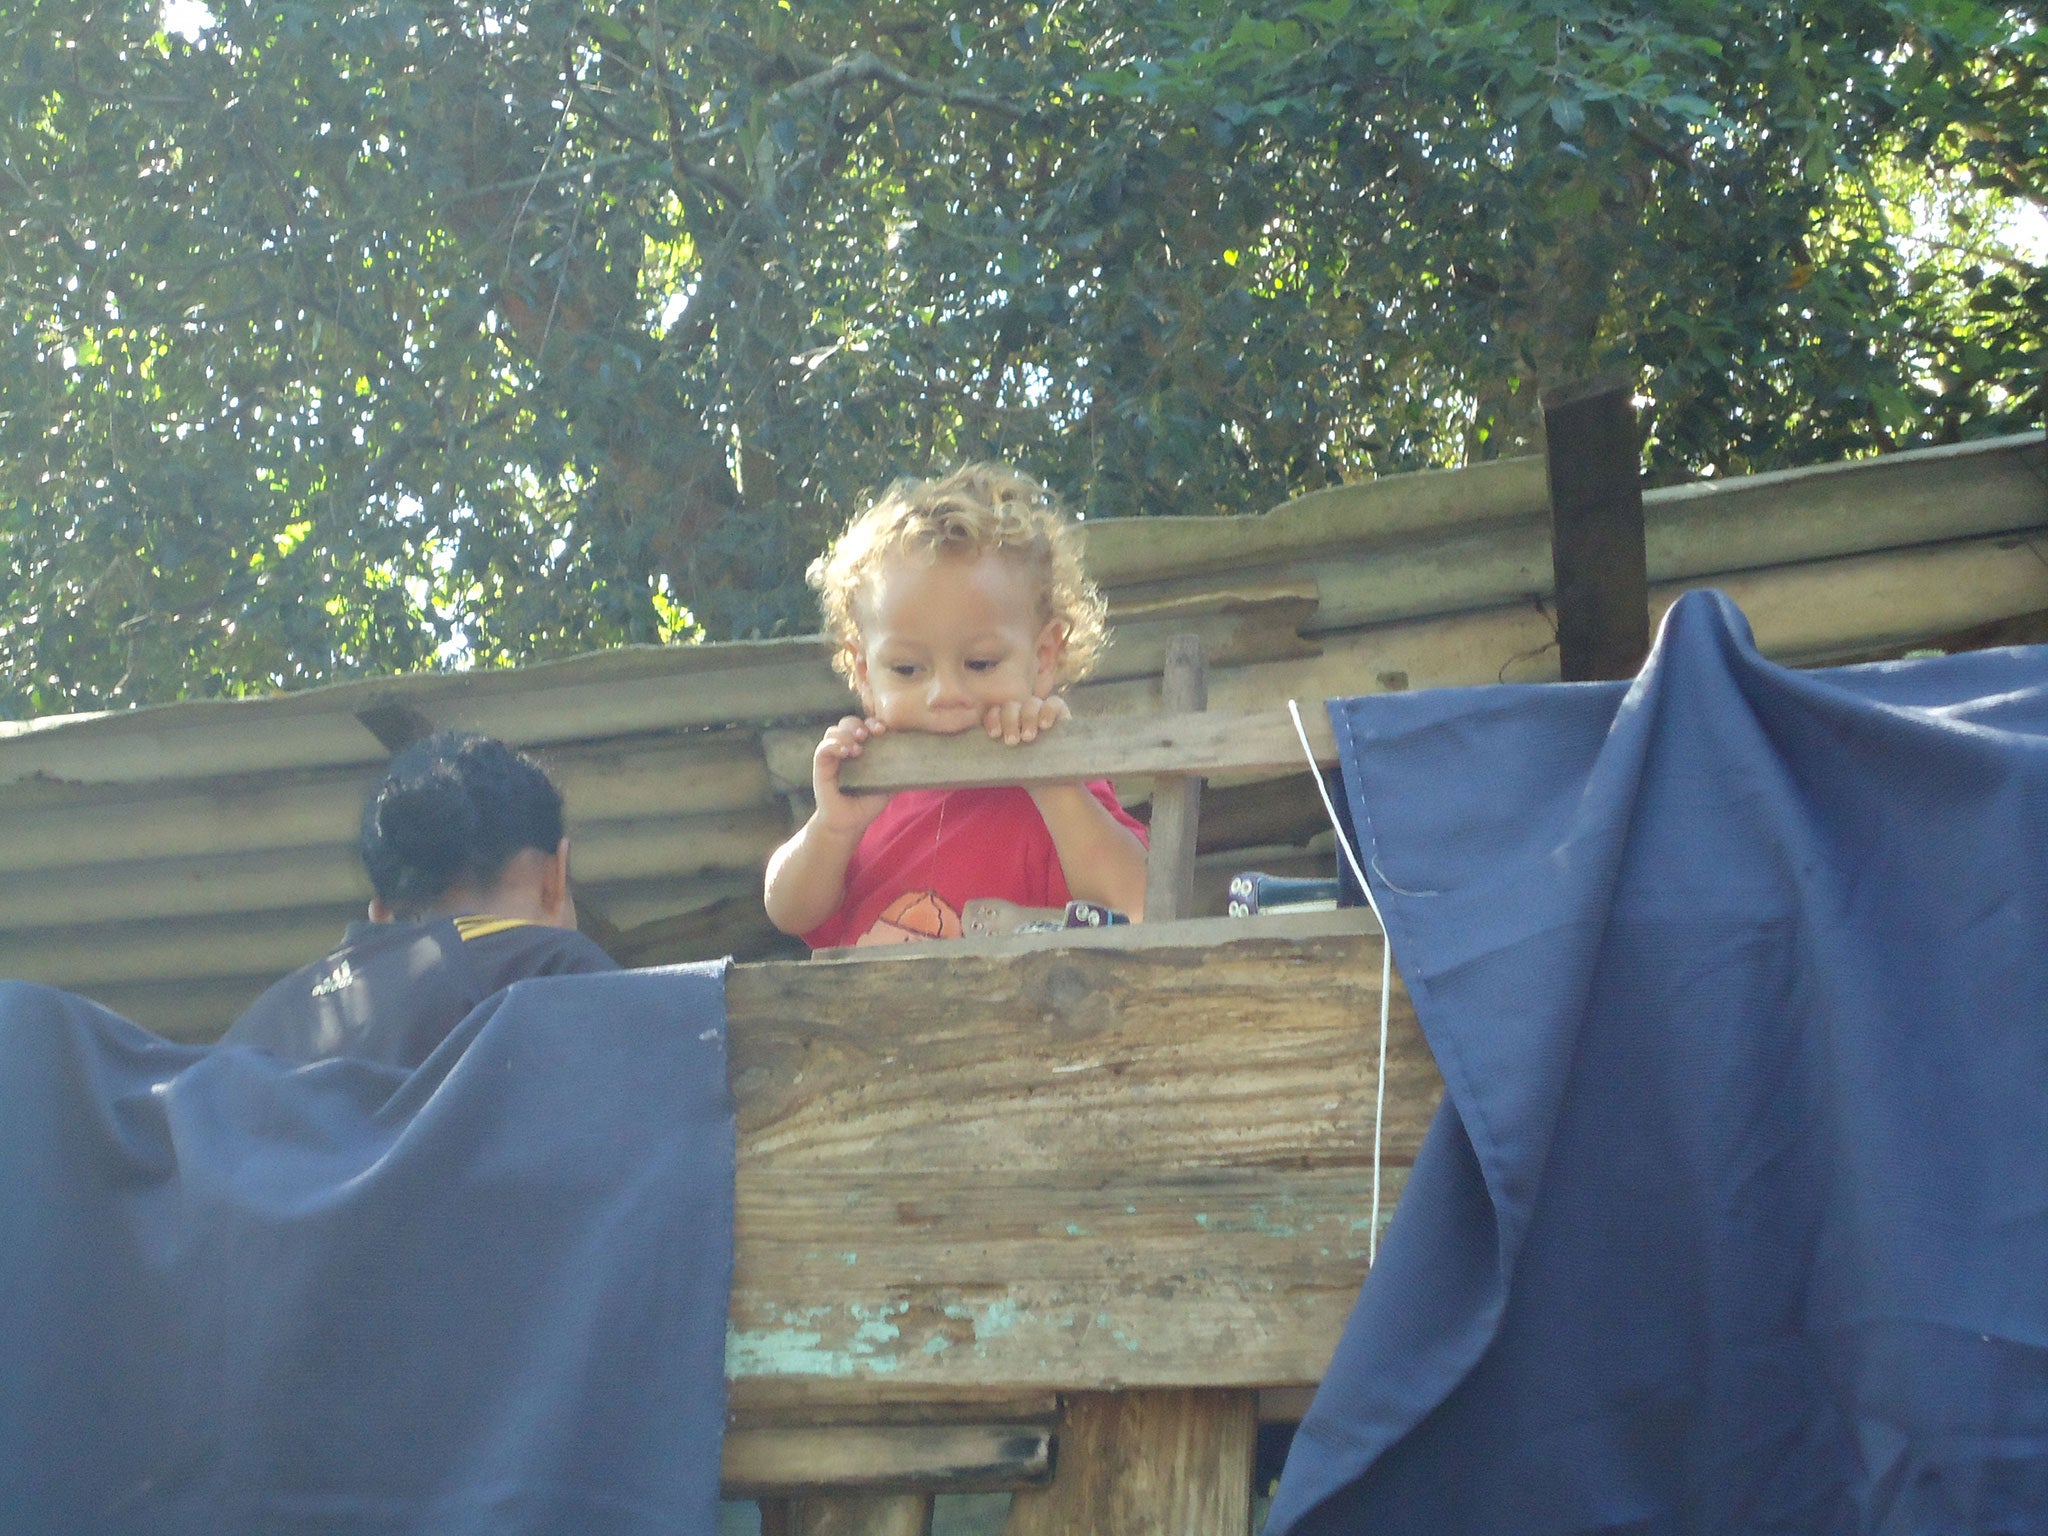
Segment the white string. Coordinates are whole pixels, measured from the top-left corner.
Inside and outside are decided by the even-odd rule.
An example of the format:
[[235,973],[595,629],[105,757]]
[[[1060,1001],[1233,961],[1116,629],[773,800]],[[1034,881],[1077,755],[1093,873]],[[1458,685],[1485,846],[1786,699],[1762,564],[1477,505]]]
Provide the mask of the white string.
[[1381,926],[1383,941],[1382,995],[1374,1123],[1370,1223],[1368,1235],[1368,1264],[1375,1264],[1381,1200],[1382,1140],[1392,983],[1391,944],[1385,922],[1357,856],[1337,814],[1302,720],[1297,700],[1289,698],[1288,709],[1315,784],[1344,855],[1369,906]]

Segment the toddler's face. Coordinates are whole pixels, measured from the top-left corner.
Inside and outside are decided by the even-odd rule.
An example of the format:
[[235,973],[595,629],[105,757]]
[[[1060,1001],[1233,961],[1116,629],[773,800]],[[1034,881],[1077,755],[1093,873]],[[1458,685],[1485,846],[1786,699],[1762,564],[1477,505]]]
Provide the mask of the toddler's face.
[[942,556],[929,565],[901,557],[883,562],[855,606],[861,637],[854,656],[854,681],[870,714],[892,729],[955,734],[979,727],[989,706],[1050,694],[1056,682],[1065,633],[1058,620],[1042,620],[1038,581],[1024,563],[999,553],[977,556]]

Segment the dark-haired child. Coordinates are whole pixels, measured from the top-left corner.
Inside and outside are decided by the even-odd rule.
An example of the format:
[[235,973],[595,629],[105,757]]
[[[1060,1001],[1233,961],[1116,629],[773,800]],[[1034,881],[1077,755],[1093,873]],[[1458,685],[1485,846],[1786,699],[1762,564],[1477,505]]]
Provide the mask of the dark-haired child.
[[364,808],[360,851],[374,891],[367,922],[351,923],[338,950],[272,985],[230,1028],[222,1040],[257,1047],[298,1061],[345,1055],[416,1067],[476,1005],[511,982],[532,976],[616,970],[616,963],[576,929],[561,795],[537,762],[492,738],[450,733],[429,738],[400,753]]

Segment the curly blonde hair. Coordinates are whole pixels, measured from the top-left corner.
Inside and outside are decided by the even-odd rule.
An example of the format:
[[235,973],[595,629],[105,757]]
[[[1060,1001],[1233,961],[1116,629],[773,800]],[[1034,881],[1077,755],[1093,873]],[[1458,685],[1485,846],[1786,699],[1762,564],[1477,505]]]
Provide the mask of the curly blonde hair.
[[829,549],[808,566],[807,581],[820,595],[827,631],[834,643],[833,666],[851,682],[861,634],[854,606],[883,561],[900,556],[931,563],[942,556],[977,556],[996,550],[1024,561],[1040,582],[1042,620],[1058,620],[1065,636],[1059,679],[1062,686],[1085,677],[1100,657],[1108,638],[1105,601],[1082,569],[1078,536],[1054,493],[1026,474],[993,463],[976,463],[931,480],[899,479],[853,520]]

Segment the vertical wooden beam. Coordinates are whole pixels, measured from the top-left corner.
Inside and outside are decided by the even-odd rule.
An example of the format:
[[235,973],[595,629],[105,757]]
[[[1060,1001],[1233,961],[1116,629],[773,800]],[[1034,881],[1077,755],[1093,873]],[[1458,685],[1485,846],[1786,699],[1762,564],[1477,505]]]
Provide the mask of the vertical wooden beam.
[[1247,1536],[1250,1526],[1258,1394],[1250,1389],[1077,1394],[1069,1401],[1059,1430],[1052,1484],[1017,1491],[1003,1536]]
[[[1149,923],[1182,919],[1193,915],[1193,881],[1202,781],[1198,775],[1161,775],[1155,779],[1152,800],[1144,921]],[[1200,636],[1182,633],[1169,642],[1162,682],[1162,708],[1172,714],[1206,709],[1206,668]]]
[[387,694],[374,697],[365,707],[356,711],[356,718],[379,742],[393,756],[436,732],[437,726],[431,718],[403,696]]
[[1542,401],[1552,516],[1554,577],[1563,680],[1572,681],[1628,678],[1637,673],[1649,648],[1648,604],[1639,439],[1629,383],[1615,377],[1543,392]]
[[934,1505],[931,1494],[852,1492],[759,1501],[762,1536],[930,1536]]
[[[1052,1483],[1016,1492],[1004,1536],[1248,1536],[1256,1433],[1256,1392],[1236,1390],[1163,1390],[1076,1394],[1065,1401]],[[1202,785],[1200,775],[1160,775],[1154,780],[1145,920],[1147,924],[1192,916],[1193,874]],[[1199,636],[1179,635],[1170,642],[1162,683],[1162,708],[1178,714],[1207,708],[1206,668]]]

